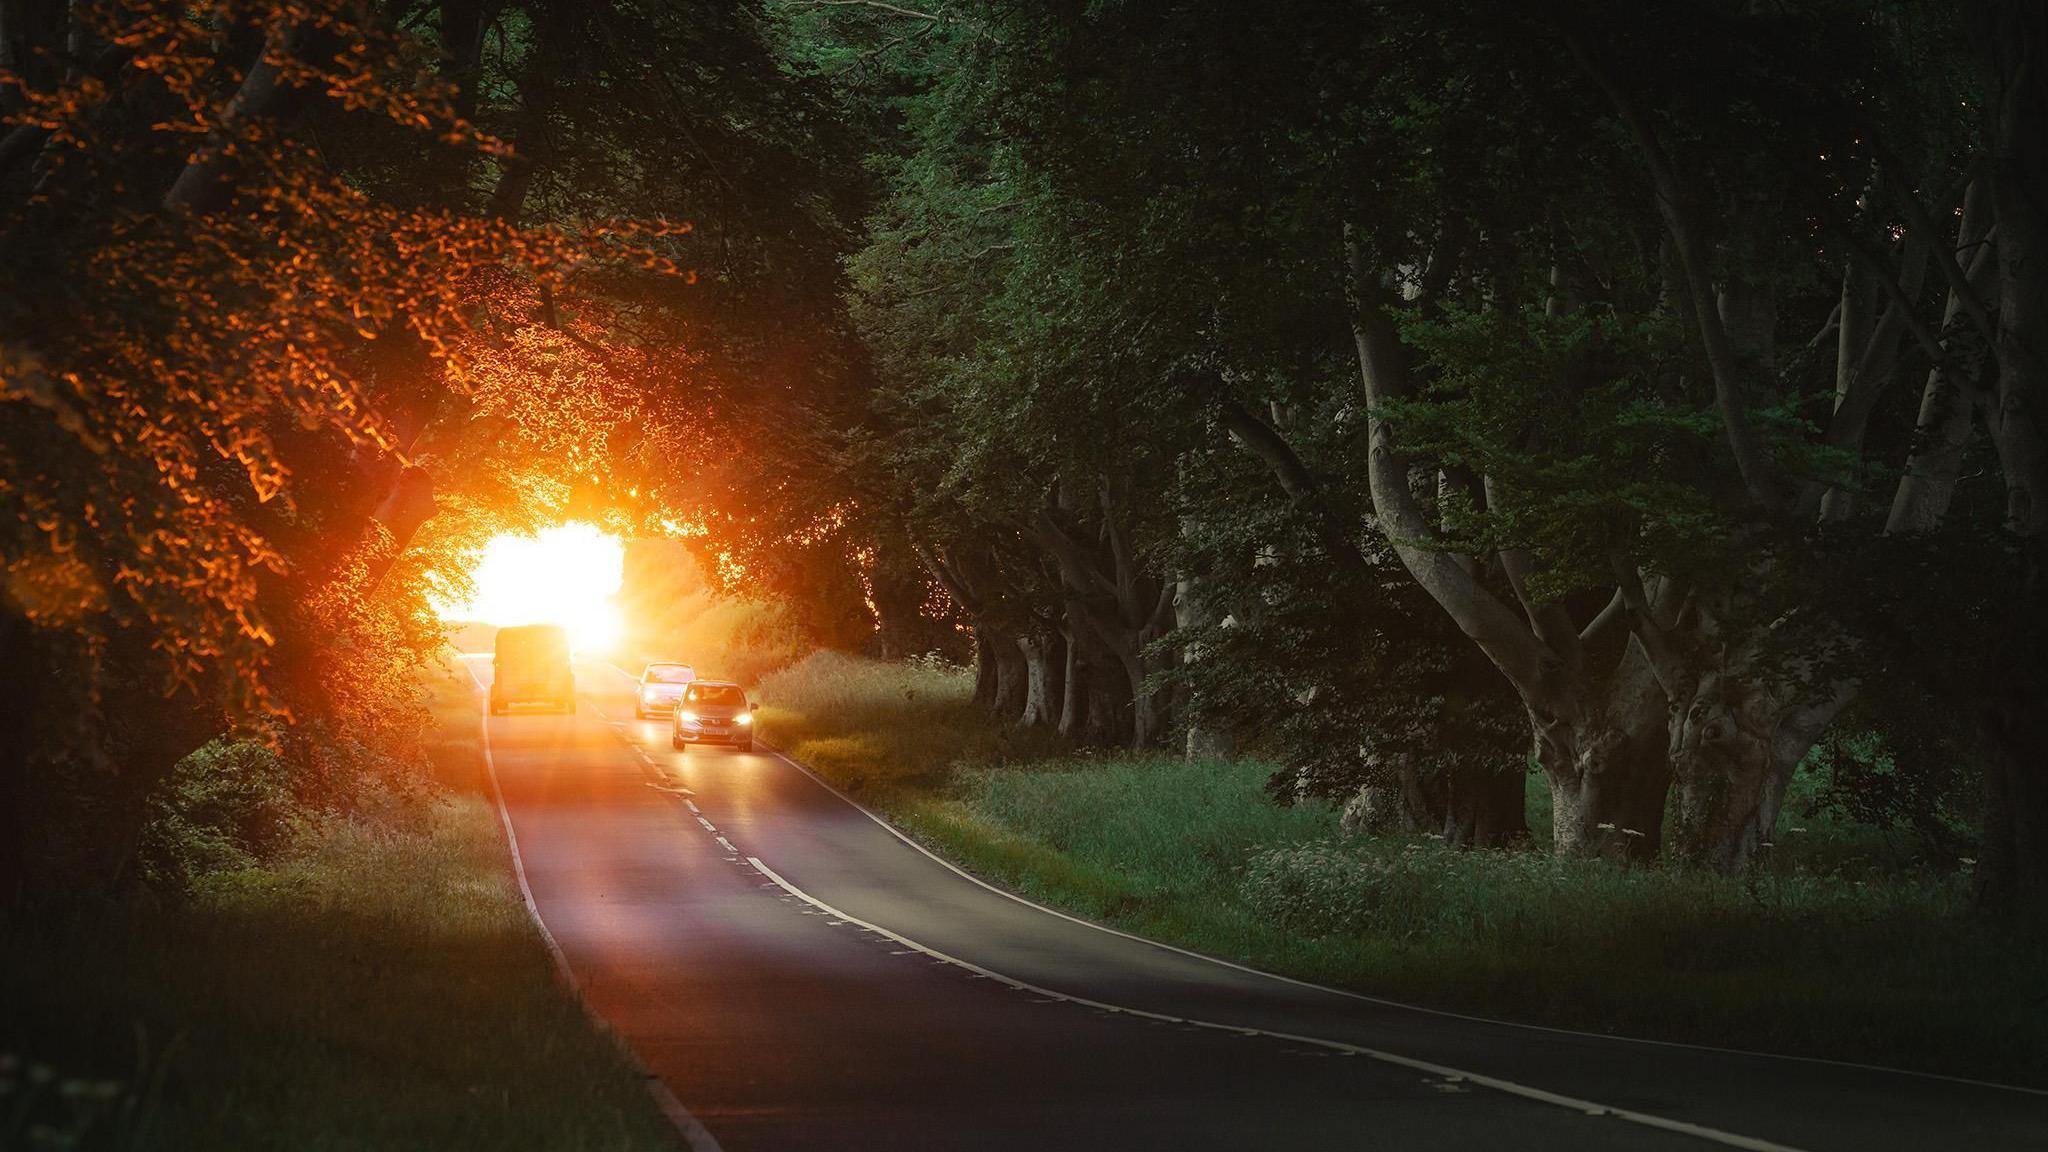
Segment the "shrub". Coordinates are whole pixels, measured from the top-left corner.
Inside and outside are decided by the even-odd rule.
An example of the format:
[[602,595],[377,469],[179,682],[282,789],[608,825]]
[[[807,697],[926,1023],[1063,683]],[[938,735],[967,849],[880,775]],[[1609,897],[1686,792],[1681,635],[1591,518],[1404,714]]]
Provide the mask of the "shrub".
[[1880,923],[1906,933],[1964,913],[1968,901],[1964,882],[1929,874],[1895,876],[1879,885],[1797,870],[1753,873],[1745,882],[1675,867],[1622,867],[1605,860],[1560,859],[1537,851],[1462,851],[1431,841],[1333,838],[1271,848],[1251,856],[1238,893],[1255,914],[1303,935],[1361,934],[1396,940],[1462,941],[1479,948],[1548,948],[1570,944],[1656,953],[1686,965],[1712,962],[1699,950],[1702,942],[1716,939],[1783,948],[1796,936],[1820,942],[1832,932],[1863,932]]
[[149,819],[137,855],[145,881],[173,892],[189,888],[193,881],[208,874],[248,867],[273,854],[290,840],[295,827],[294,806],[286,768],[275,752],[259,742],[218,738],[185,757],[151,795]]

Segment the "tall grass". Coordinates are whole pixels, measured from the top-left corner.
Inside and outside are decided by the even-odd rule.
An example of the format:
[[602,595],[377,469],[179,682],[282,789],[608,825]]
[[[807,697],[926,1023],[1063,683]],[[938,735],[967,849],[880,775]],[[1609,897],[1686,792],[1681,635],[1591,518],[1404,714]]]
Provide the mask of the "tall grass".
[[1786,823],[1775,858],[1745,877],[1552,857],[1541,851],[1461,852],[1426,838],[1345,837],[1327,804],[1275,805],[1263,790],[1272,766],[1251,762],[1189,764],[1170,756],[1075,756],[996,727],[969,703],[966,675],[820,655],[762,686],[775,702],[770,737],[827,754],[819,768],[838,783],[865,786],[869,802],[941,853],[997,883],[1084,916],[1273,970],[1444,1008],[1603,1031],[1879,1062],[2009,1081],[2048,1085],[2048,938],[1975,915],[1966,876],[1918,864],[1897,839],[1823,815]]
[[820,650],[798,662],[762,678],[754,690],[762,705],[759,732],[845,789],[866,791],[934,781],[962,763],[1000,763],[1044,754],[1051,746],[1044,737],[995,726],[972,702],[972,673],[934,660],[886,663]]
[[[15,1075],[0,1072],[0,1146],[210,1149],[668,1149],[675,1139],[616,1046],[594,1030],[557,978],[512,880],[493,806],[475,791],[455,791],[406,818],[331,824],[310,834],[282,864],[207,873],[182,904],[81,907],[0,925],[0,1053],[14,1053]],[[454,790],[477,783],[475,707],[463,684],[436,683],[436,710],[446,724],[434,751]]]

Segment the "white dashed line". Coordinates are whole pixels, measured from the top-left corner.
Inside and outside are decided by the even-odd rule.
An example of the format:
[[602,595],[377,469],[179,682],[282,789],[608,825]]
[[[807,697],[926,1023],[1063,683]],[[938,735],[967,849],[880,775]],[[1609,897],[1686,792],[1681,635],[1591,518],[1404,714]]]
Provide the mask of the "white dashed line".
[[736,854],[737,850],[731,842],[721,835],[715,837],[720,844],[728,851]]

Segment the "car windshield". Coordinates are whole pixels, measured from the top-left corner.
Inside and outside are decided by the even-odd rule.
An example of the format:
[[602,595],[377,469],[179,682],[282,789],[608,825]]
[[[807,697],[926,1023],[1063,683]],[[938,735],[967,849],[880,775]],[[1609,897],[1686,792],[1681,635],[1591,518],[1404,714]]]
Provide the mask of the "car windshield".
[[687,683],[695,679],[693,668],[685,665],[653,665],[646,669],[644,680],[649,683],[676,684]]
[[688,690],[687,699],[692,703],[715,706],[742,705],[745,701],[744,694],[739,687],[731,685],[694,685]]

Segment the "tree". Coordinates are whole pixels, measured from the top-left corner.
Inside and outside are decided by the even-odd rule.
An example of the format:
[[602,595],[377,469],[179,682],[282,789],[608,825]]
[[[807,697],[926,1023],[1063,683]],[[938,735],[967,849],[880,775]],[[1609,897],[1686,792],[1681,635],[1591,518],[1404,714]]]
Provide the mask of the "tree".
[[[5,633],[31,660],[13,671],[31,704],[5,731],[5,894],[117,883],[128,871],[149,791],[179,757],[225,729],[280,744],[307,792],[344,804],[346,774],[399,752],[418,715],[414,672],[442,643],[427,603],[437,578],[489,532],[579,511],[644,525],[683,522],[701,509],[667,485],[733,455],[727,446],[820,388],[814,377],[788,377],[781,397],[738,386],[809,333],[759,306],[777,280],[794,312],[831,291],[831,210],[801,176],[805,105],[768,60],[758,11],[718,6],[694,19],[665,7],[446,2],[383,7],[320,3],[50,7],[10,2],[4,15],[12,126],[0,147],[3,442]],[[683,142],[657,110],[716,83],[727,56],[747,66],[753,123]],[[726,195],[701,229],[682,224],[689,197],[716,183]],[[710,324],[705,301],[761,322]]]

